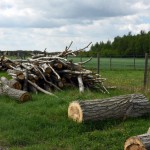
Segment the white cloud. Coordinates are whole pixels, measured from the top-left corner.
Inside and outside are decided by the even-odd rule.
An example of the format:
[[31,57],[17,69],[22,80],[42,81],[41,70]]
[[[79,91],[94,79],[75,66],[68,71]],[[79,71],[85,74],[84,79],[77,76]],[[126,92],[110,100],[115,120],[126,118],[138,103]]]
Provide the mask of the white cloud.
[[93,43],[101,41],[112,40],[115,36],[120,35],[127,34],[130,30],[134,34],[140,33],[140,30],[150,31],[150,5],[149,0],[116,0],[81,0],[56,0],[58,1],[50,0],[43,0],[41,3],[41,0],[1,0],[0,5],[0,49],[43,49],[47,47],[49,51],[62,50],[73,40],[74,44],[72,48],[75,49],[83,46],[92,41]]

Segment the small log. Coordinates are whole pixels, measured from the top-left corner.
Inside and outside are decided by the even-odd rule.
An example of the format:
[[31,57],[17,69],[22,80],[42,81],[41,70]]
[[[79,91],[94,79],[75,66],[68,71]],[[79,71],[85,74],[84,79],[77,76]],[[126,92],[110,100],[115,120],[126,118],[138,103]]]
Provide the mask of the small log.
[[50,74],[52,71],[50,67],[45,63],[41,65],[41,69],[42,67],[44,71],[44,73]]
[[62,63],[56,63],[55,62],[54,67],[58,69],[62,69],[63,66]]
[[14,70],[12,69],[8,69],[7,71],[8,75],[9,73],[16,74],[21,73],[21,71]]
[[150,150],[150,133],[146,133],[146,134],[139,135],[131,137],[127,139],[124,145],[124,150]]
[[8,79],[5,77],[1,77],[0,80],[1,80],[1,84],[4,85],[8,85],[9,83]]
[[21,72],[17,74],[17,77],[19,81],[21,81],[25,80],[25,74],[24,76],[23,72]]
[[39,78],[37,75],[33,74],[28,74],[28,79],[32,81],[33,80],[37,81]]
[[16,80],[15,79],[11,79],[10,81],[9,79],[9,85],[8,83],[9,87],[20,90],[22,89],[22,85]]
[[130,95],[125,95],[108,98],[99,100],[78,101],[71,102],[68,108],[68,117],[73,119],[73,120],[78,122],[89,121],[104,120],[110,118],[122,118],[126,119],[128,117],[136,117],[141,116],[145,114],[150,112],[150,104],[148,100],[144,95],[140,94],[128,94]]
[[7,85],[4,85],[2,88],[3,94],[4,94],[10,97],[10,98],[14,98],[19,101],[22,102],[24,102],[30,100],[31,98],[30,94],[28,92],[24,91],[11,88]]

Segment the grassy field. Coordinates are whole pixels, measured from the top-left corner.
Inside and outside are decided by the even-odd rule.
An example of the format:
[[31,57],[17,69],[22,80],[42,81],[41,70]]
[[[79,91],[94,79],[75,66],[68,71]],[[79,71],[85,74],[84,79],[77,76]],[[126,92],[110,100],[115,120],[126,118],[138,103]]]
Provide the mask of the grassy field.
[[[59,98],[52,97],[44,94],[32,95],[32,100],[22,104],[18,103],[10,98],[2,96],[0,96],[0,146],[9,148],[12,150],[83,150],[122,150],[125,140],[129,137],[135,135],[142,134],[146,132],[150,124],[150,115],[143,117],[131,119],[131,118],[124,121],[122,119],[116,120],[111,119],[103,121],[91,122],[80,124],[78,124],[68,119],[67,114],[67,109],[70,102],[76,100],[83,100],[110,97],[125,94],[137,92],[143,93],[142,89],[143,81],[143,71],[138,70],[106,71],[102,70],[102,76],[107,78],[106,84],[111,85],[116,85],[118,88],[114,90],[110,90],[110,94],[109,95],[94,91],[87,91],[83,94],[79,94],[78,89],[67,89],[62,92],[54,92]],[[145,93],[148,98],[150,98],[150,93]],[[5,73],[0,73],[0,76],[5,75]]]
[[[111,58],[111,62],[110,63],[110,58],[100,58],[100,69],[105,70],[110,70],[110,68],[113,70],[128,70],[126,69],[131,70],[136,69],[137,70],[142,70],[144,69],[144,65],[145,61],[144,58],[136,58],[135,61],[135,68],[134,67],[134,58]],[[91,68],[92,69],[97,69],[97,58],[92,58],[93,59],[84,66]],[[68,59],[72,59],[75,62],[80,62],[81,60],[81,58],[79,57],[68,57]],[[83,56],[82,61],[84,61],[90,58],[91,57],[84,57]],[[149,64],[150,66],[150,61]]]

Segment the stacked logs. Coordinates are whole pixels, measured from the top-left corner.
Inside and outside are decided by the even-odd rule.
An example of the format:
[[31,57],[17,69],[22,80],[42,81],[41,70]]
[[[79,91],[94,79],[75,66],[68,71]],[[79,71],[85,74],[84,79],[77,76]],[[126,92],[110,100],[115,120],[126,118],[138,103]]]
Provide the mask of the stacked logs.
[[77,53],[83,50],[88,47],[91,43],[89,44],[85,47],[76,51],[69,50],[70,47],[72,43],[72,41],[68,48],[67,46],[65,50],[65,51],[54,56],[50,56],[45,50],[44,53],[35,55],[33,54],[32,53],[32,57],[27,59],[28,60],[11,60],[2,56],[0,62],[0,66],[1,70],[7,70],[7,73],[14,79],[18,81],[21,85],[21,90],[36,92],[40,91],[50,95],[55,95],[51,92],[54,90],[59,90],[60,92],[63,88],[72,86],[74,87],[78,87],[80,92],[84,92],[84,89],[97,89],[104,93],[109,93],[103,84],[105,80],[105,78],[101,78],[101,76],[97,74],[95,74],[91,71],[86,69],[84,69],[83,65],[91,60],[92,58],[88,59],[87,61],[75,63],[71,60],[70,61],[65,58],[69,55],[73,55],[76,56],[76,52]]

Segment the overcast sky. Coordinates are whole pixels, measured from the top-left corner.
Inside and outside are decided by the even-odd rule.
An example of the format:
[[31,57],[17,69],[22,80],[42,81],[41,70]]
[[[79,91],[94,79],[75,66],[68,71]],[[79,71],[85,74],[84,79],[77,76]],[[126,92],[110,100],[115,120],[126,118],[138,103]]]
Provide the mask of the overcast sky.
[[117,35],[121,36],[127,33],[132,30],[132,34],[136,34],[140,32],[140,30],[145,30],[146,32],[150,30],[150,0],[41,0],[0,0],[0,50],[13,50],[18,49],[26,50],[24,49],[33,50],[44,50],[46,47],[48,51],[62,51],[72,40],[73,42],[72,49],[81,48],[85,46],[90,42],[97,42],[111,40]]

